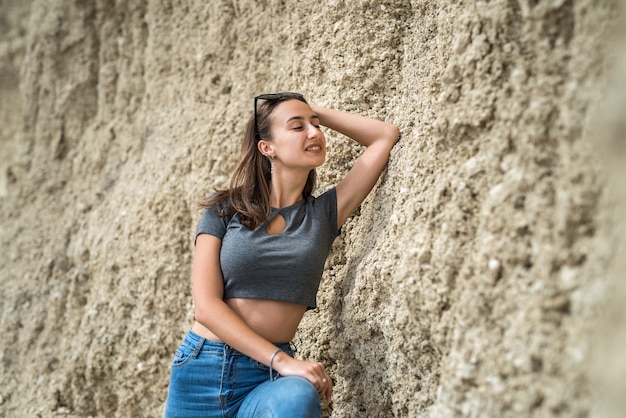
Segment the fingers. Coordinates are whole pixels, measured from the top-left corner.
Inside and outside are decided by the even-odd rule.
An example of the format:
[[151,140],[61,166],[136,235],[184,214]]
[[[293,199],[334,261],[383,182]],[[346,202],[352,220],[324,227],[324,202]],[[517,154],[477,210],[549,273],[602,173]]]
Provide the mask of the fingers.
[[322,363],[315,363],[317,367],[316,373],[314,373],[315,378],[311,382],[314,386],[322,398],[326,399],[329,403],[331,401],[333,385],[333,382]]
[[333,382],[331,378],[329,377],[324,377],[326,378],[322,378],[322,384],[325,385],[320,393],[321,397],[325,399],[326,401],[331,402],[332,398]]

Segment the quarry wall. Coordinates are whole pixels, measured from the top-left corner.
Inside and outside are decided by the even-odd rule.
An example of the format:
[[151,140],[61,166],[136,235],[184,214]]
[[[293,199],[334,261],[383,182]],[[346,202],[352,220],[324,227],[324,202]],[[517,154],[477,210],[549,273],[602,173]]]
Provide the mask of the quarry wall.
[[[299,90],[312,102],[397,123],[403,134],[377,187],[345,226],[328,259],[315,311],[307,313],[296,341],[301,357],[325,362],[336,383],[333,404],[324,406],[327,417],[427,417],[618,416],[626,366],[622,351],[624,311],[616,301],[623,294],[624,251],[620,204],[625,157],[621,86],[613,40],[622,5],[616,0],[389,1],[377,0],[301,2],[290,0],[157,0],[115,1],[7,0],[0,3],[0,363],[0,416],[149,417],[162,415],[172,354],[194,318],[190,282],[193,231],[201,213],[196,204],[215,188],[225,186],[238,156],[240,138],[257,93]],[[336,133],[327,131],[329,157],[319,172],[321,191],[342,179],[361,149]]]

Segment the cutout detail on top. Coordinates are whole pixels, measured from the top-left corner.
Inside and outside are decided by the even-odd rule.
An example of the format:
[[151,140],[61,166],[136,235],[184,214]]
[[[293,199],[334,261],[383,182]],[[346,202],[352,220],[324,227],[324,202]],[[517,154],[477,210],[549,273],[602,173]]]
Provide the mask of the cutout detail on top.
[[286,228],[286,221],[282,214],[279,212],[276,216],[269,221],[266,230],[267,233],[271,235],[276,235],[282,233]]

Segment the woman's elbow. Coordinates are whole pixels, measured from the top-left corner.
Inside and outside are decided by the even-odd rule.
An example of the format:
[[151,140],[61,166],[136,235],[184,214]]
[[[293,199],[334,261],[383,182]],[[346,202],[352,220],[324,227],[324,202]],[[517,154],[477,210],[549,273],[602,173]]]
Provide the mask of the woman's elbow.
[[392,147],[399,139],[400,137],[400,131],[397,125],[390,124],[389,123],[387,129],[385,133],[385,137],[390,143]]
[[206,324],[212,320],[210,319],[216,316],[213,312],[216,304],[205,300],[200,303],[196,302],[194,308],[194,319],[202,324]]

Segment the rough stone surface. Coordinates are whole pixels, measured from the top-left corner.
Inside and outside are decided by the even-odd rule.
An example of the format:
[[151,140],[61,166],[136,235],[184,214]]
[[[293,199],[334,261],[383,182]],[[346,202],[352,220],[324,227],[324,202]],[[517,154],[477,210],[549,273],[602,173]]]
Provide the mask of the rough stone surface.
[[[196,203],[215,188],[224,186],[238,157],[239,139],[256,93],[287,90],[301,91],[313,102],[387,120],[401,127],[402,137],[378,186],[344,227],[327,263],[316,311],[307,314],[297,340],[300,356],[325,362],[337,383],[333,405],[324,405],[327,417],[430,417],[619,416],[626,373],[624,315],[619,296],[626,294],[621,272],[625,271],[620,178],[626,178],[622,89],[613,40],[621,12],[618,0],[383,1],[377,0],[302,2],[291,0],[153,0],[121,1],[3,0],[0,9],[0,417],[150,417],[162,415],[172,353],[193,320],[190,281],[192,235],[200,213]],[[329,159],[320,172],[322,190],[341,178],[361,150],[344,138],[329,132]]]

